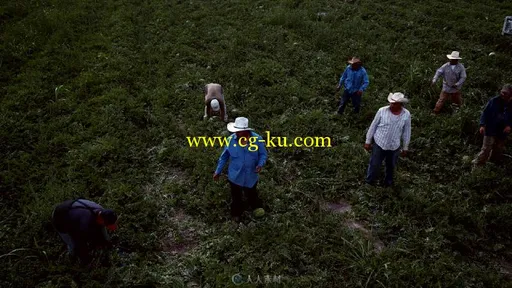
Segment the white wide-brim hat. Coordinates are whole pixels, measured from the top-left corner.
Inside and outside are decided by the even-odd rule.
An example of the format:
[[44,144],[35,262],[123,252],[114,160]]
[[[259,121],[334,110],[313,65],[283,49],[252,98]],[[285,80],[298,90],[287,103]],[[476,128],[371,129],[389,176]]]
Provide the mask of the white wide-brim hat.
[[448,55],[446,55],[448,59],[457,59],[459,60],[463,58],[460,58],[460,53],[457,51],[452,51],[452,53]]
[[389,103],[406,103],[409,101],[405,96],[403,93],[398,92],[396,93],[390,93],[387,98]]
[[348,62],[349,64],[362,63],[362,62],[359,58],[355,57],[351,58]]
[[217,99],[213,99],[210,103],[211,107],[213,110],[214,111],[216,112],[220,110],[220,105],[218,100]]
[[248,127],[248,119],[244,117],[237,117],[235,120],[235,122],[228,123],[227,126],[228,131],[233,133],[243,131],[253,130],[253,129]]

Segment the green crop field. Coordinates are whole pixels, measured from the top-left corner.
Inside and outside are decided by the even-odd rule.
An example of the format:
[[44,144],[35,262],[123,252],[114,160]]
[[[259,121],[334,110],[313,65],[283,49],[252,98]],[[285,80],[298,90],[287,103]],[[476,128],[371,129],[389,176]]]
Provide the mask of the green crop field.
[[[246,1],[8,0],[0,2],[0,280],[0,287],[257,287],[247,280],[268,275],[274,280],[258,287],[512,287],[512,161],[507,153],[503,167],[490,164],[473,171],[470,161],[478,152],[483,139],[478,133],[478,122],[483,105],[506,83],[512,83],[512,37],[501,36],[504,16],[512,15],[512,1],[484,0],[423,1],[389,0]],[[333,148],[269,148],[269,158],[258,186],[268,214],[259,220],[246,213],[243,225],[237,226],[230,219],[228,182],[211,179],[222,147],[189,147],[186,136],[227,136],[226,124],[220,121],[203,121],[204,103],[203,86],[213,81],[224,86],[230,121],[239,116],[247,117],[258,133],[284,137],[331,136]],[[89,270],[70,264],[65,246],[49,222],[55,204],[80,195],[121,213],[118,232],[120,253],[112,252],[112,266],[93,265]],[[411,155],[399,159],[395,188],[365,187],[364,178],[369,157],[363,148],[366,129],[390,92],[402,92],[412,101],[406,106],[412,114]],[[460,51],[468,76],[462,89],[464,106],[457,114],[447,105],[440,116],[430,115],[442,86],[429,87],[435,71],[453,50]],[[360,56],[371,80],[359,116],[352,115],[350,103],[343,116],[334,116],[340,95],[334,93],[340,75],[352,56]],[[323,208],[328,203],[345,203],[352,208],[344,213]],[[231,277],[239,273],[246,284],[235,286]]]

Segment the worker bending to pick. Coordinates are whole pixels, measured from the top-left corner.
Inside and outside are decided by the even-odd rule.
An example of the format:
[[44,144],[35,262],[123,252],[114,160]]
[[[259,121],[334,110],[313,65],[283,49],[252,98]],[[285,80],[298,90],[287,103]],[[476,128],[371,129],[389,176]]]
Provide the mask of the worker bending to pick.
[[208,119],[208,118],[216,115],[220,117],[224,122],[228,122],[228,117],[227,112],[222,85],[214,83],[209,84],[205,85],[204,89],[205,101],[205,110],[203,119]]

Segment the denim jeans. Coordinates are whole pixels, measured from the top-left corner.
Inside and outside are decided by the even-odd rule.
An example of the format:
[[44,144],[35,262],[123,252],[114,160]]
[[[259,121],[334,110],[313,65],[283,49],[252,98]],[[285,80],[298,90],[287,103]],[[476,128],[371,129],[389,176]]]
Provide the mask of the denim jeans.
[[349,92],[345,90],[342,96],[339,107],[338,108],[338,112],[339,114],[343,114],[345,108],[349,100],[351,100],[353,106],[354,112],[354,113],[358,113],[360,110],[361,100],[362,96],[357,95],[357,93],[349,93]]
[[370,159],[369,165],[367,171],[366,182],[370,184],[374,184],[378,178],[381,165],[384,160],[385,162],[385,185],[393,185],[393,179],[394,169],[397,163],[399,154],[400,154],[400,149],[394,150],[384,150],[379,146],[375,143],[373,143],[372,152]]
[[[74,254],[75,244],[73,240],[70,235],[66,233],[62,233],[58,231],[57,231],[61,238],[65,243],[67,246],[69,255],[73,256]],[[54,209],[52,213],[52,220],[54,219],[55,209]],[[54,228],[57,230],[55,226],[55,224],[54,223]]]
[[70,256],[74,256],[75,255],[74,248],[75,250],[75,246],[74,242],[69,234],[63,233],[58,232],[63,241],[67,244],[68,250],[68,252]]

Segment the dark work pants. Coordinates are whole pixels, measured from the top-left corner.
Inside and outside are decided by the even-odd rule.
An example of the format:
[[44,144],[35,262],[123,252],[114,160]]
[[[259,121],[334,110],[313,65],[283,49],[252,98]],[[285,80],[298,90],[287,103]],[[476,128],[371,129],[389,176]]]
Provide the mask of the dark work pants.
[[362,96],[357,95],[357,93],[349,93],[345,90],[342,96],[339,107],[338,108],[338,112],[339,114],[343,114],[345,108],[349,100],[351,100],[354,111],[354,113],[358,113],[360,110],[361,100]]
[[257,187],[257,183],[251,188],[243,187],[233,183],[229,181],[231,188],[231,194],[232,198],[231,207],[231,214],[233,217],[237,217],[241,216],[243,210],[242,197],[244,191],[247,196],[250,207],[254,210],[258,208],[262,208],[262,202],[258,195]]

